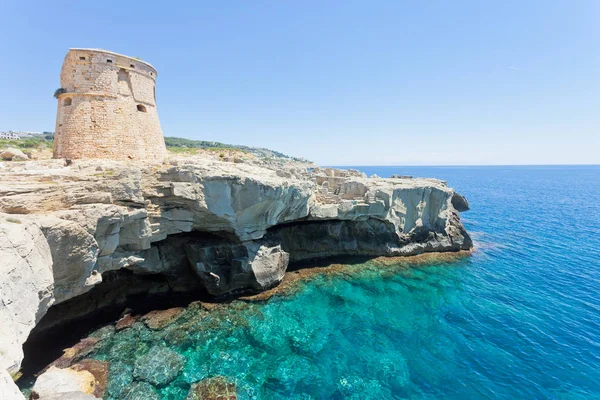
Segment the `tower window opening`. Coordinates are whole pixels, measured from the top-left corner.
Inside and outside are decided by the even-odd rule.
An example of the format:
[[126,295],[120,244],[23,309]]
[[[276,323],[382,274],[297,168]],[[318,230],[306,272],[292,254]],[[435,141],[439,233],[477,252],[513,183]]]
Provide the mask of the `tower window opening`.
[[70,106],[72,103],[72,98],[68,97],[63,100],[63,105],[66,106]]
[[134,64],[130,64],[131,69],[132,68],[135,68],[135,65]]
[[107,59],[106,61],[107,63],[111,63],[114,62],[110,59]]
[[137,110],[141,112],[147,112],[147,110],[145,106],[141,104],[138,104],[137,106]]
[[78,58],[81,60],[85,60],[86,58],[82,56]]

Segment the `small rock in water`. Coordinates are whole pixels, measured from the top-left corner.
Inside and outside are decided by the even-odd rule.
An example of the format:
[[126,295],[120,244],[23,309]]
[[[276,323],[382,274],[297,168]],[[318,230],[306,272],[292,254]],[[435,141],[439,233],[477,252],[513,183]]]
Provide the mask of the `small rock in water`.
[[237,400],[236,385],[222,376],[216,376],[214,377],[208,378],[192,384],[186,400]]
[[120,319],[116,322],[115,327],[115,328],[117,332],[130,327],[134,325],[137,320],[137,318],[136,317],[131,315],[132,314],[126,314]]
[[174,380],[178,375],[184,366],[185,358],[177,353],[165,347],[159,346],[154,346],[144,355],[138,358],[135,363],[134,376],[140,379],[159,386],[164,385]]
[[142,319],[144,322],[150,329],[157,330],[161,329],[171,324],[177,320],[185,310],[181,307],[164,310],[158,310],[152,311],[145,315]]
[[122,400],[160,400],[160,396],[156,390],[153,386],[145,382],[135,382],[123,390]]

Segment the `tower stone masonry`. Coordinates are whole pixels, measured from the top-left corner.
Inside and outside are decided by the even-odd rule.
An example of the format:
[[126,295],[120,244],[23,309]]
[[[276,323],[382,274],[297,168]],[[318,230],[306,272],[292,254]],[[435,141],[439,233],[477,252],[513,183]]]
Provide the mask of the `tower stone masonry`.
[[63,93],[59,94],[54,144],[54,157],[75,159],[90,158],[102,158],[120,160],[162,161],[167,154],[156,106],[155,86],[157,71],[152,65],[138,59],[99,49],[70,49],[65,58],[60,75],[60,82]]

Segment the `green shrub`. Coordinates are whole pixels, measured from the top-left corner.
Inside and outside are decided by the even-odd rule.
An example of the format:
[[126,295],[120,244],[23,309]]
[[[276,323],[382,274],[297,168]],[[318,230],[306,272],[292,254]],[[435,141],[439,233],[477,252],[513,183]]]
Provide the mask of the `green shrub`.
[[61,88],[56,89],[54,93],[54,97],[58,99],[60,95],[67,92],[67,90],[66,89],[61,87]]
[[19,140],[12,140],[0,139],[0,148],[13,147],[22,149],[26,149],[37,148],[38,150],[42,150],[46,148],[53,149],[53,140],[47,140],[42,137],[38,138],[30,138]]

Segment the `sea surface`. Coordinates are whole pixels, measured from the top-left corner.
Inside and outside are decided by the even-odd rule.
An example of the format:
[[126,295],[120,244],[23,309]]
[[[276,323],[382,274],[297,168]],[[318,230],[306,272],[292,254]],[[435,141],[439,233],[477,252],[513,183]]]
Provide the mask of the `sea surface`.
[[380,270],[367,262],[354,273],[319,277],[301,285],[293,296],[273,298],[264,303],[234,303],[226,311],[198,316],[199,311],[187,310],[185,319],[163,331],[152,331],[140,323],[119,333],[110,333],[105,345],[93,357],[111,361],[111,385],[106,398],[126,398],[121,389],[131,381],[134,362],[154,345],[165,345],[185,358],[185,365],[176,380],[156,388],[161,399],[185,399],[191,383],[218,374],[236,382],[239,399],[600,399],[600,166],[527,166],[519,167],[352,167],[384,178],[394,174],[441,178],[467,198],[472,209],[461,216],[477,247],[473,256],[449,263]]

